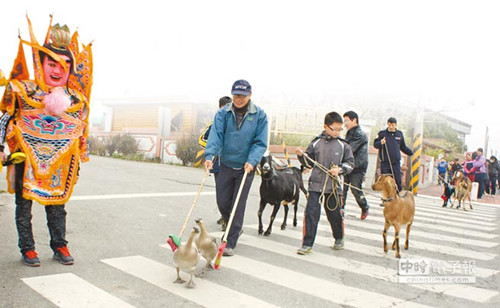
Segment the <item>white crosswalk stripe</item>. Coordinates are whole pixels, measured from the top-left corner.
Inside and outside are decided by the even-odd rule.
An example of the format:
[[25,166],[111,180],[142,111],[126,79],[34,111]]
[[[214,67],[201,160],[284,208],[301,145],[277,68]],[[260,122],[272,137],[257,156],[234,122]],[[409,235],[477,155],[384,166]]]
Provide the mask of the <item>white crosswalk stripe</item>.
[[[366,255],[373,256],[386,257],[383,253],[382,245],[375,246],[358,243],[352,241],[346,240],[345,250],[349,250],[355,252]],[[297,240],[299,244],[302,237],[302,233],[298,231],[294,230],[287,230],[283,231],[278,229],[273,231],[273,234],[278,234],[282,236]],[[421,255],[413,254],[410,250],[404,252],[402,258],[425,259],[434,260],[438,262],[445,262],[445,259],[439,259],[435,258],[427,257]],[[493,275],[499,272],[497,271],[479,267],[476,267],[476,275],[479,277],[485,278]],[[326,246],[332,246],[333,242],[333,238],[317,235],[316,237],[315,244]],[[258,230],[258,225],[248,225],[244,227],[246,227],[254,230]]]
[[[142,255],[120,256],[100,260],[102,266],[107,268],[106,275],[119,275],[133,277],[132,285],[143,284],[170,298],[178,298],[189,306],[214,307],[269,307],[286,306],[283,299],[270,299],[255,292],[250,292],[242,288],[233,288],[220,280],[221,275],[234,275],[235,281],[242,284],[250,280],[261,282],[266,288],[286,290],[285,294],[295,294],[298,298],[306,296],[315,298],[328,306],[371,307],[431,307],[436,297],[443,297],[451,302],[457,300],[472,305],[490,304],[492,299],[499,298],[500,292],[484,283],[476,284],[407,284],[404,289],[407,294],[401,294],[372,285],[400,287],[397,263],[392,250],[385,254],[382,247],[383,211],[375,198],[370,198],[370,214],[365,222],[359,219],[359,208],[353,200],[348,200],[347,211],[356,215],[347,215],[345,222],[345,251],[333,251],[329,248],[333,243],[330,227],[323,212],[320,220],[313,253],[303,256],[296,253],[302,238],[302,223],[304,207],[298,213],[299,226],[281,230],[277,218],[271,237],[261,237],[257,235],[258,224],[246,224],[234,257],[223,258],[220,271],[215,271],[201,278],[195,278],[196,289],[187,289],[185,285],[175,284],[176,272],[172,264],[170,246],[163,244],[166,262],[159,262]],[[488,262],[498,257],[498,240],[496,219],[497,208],[487,207],[474,213],[450,210],[437,205],[438,200],[419,198],[414,224],[410,233],[410,250],[402,250],[402,260],[423,259],[439,263],[465,259],[476,261],[482,265],[474,267],[474,277],[490,282],[500,271],[486,267]],[[114,293],[112,288],[104,290],[72,273],[22,278],[23,282],[58,307],[129,307],[140,306],[140,301],[127,303],[127,298]],[[304,269],[312,267],[331,274],[317,276]],[[252,257],[239,252],[251,248],[256,255]],[[390,244],[393,239],[393,227],[387,237]],[[268,223],[270,208],[264,216],[264,223]],[[345,279],[344,275],[356,278],[354,283]],[[139,198],[142,194],[132,194],[126,198]],[[216,238],[221,238],[222,232],[212,232]],[[400,235],[402,247],[405,235],[403,230]],[[106,198],[122,198],[122,195],[110,195]],[[148,296],[138,289],[136,296]],[[189,279],[188,273],[181,272],[183,279]],[[267,262],[271,257],[281,262]],[[198,269],[206,262],[201,258]],[[408,294],[419,294],[409,300]],[[290,264],[299,264],[300,268],[294,267]]]
[[[333,254],[329,255],[316,252],[307,256],[296,255],[297,247],[279,243],[268,238],[260,238],[243,234],[238,243],[245,245],[279,254],[283,254],[287,257],[297,259],[303,261],[317,264],[341,271],[346,271],[379,279],[384,281],[397,282],[397,270],[384,267],[368,263],[351,260],[337,256]],[[412,287],[442,294],[468,299],[472,297],[478,301],[486,301],[499,293],[468,286],[444,285],[412,285]],[[220,237],[223,233],[217,233],[213,236]],[[279,231],[285,233],[288,231]]]
[[23,282],[52,302],[59,307],[66,307],[70,308],[77,307],[117,307],[122,308],[134,307],[104,291],[96,287],[92,284],[71,273],[61,274],[23,278]]
[[[174,284],[173,281],[177,278],[175,268],[163,264],[146,258],[141,256],[126,257],[101,260],[105,263],[168,291],[206,307],[229,307],[236,302],[239,303],[239,307],[275,307],[275,306],[242,293],[234,291],[229,288],[221,286],[206,280],[194,278],[196,286],[196,291],[190,290],[181,284]],[[182,273],[185,280],[189,279],[189,275]]]

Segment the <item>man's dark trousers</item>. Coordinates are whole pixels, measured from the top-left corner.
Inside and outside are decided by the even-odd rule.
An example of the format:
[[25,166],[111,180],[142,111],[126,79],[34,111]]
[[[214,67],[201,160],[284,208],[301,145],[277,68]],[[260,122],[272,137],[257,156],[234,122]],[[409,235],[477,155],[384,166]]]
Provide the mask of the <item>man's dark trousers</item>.
[[387,162],[383,161],[380,165],[382,175],[383,174],[388,174],[393,175],[393,177],[397,185],[398,189],[398,191],[402,191],[401,176],[401,171],[399,162],[395,163],[392,163],[392,169],[390,164]]
[[[303,246],[313,246],[316,235],[321,212],[320,198],[322,194],[319,192],[310,191],[305,212],[304,223]],[[341,211],[342,205],[341,203],[342,197],[341,195],[328,194],[323,196],[324,209],[328,220],[330,224],[333,236],[336,239],[343,239],[344,232],[343,215]]]
[[[18,243],[21,253],[25,253],[31,250],[35,250],[35,244],[32,229],[32,201],[28,200],[23,197],[23,181],[24,169],[25,163],[16,164],[15,183],[15,198],[16,208],[15,215],[16,225],[18,232],[19,239]],[[66,216],[65,205],[47,205],[45,208],[50,237],[50,245],[53,251],[55,252],[57,248],[66,246],[67,242],[65,239],[66,225]]]
[[[354,196],[359,207],[364,211],[368,210],[368,204],[362,190],[362,184],[365,174],[364,172],[360,171],[353,170],[350,174],[344,176],[344,189],[343,188],[344,196],[344,205],[347,198],[347,193],[350,188],[352,193]],[[350,187],[345,184],[349,184],[355,188]]]
[[[217,204],[220,212],[225,221],[228,222],[244,173],[244,169],[234,169],[221,164],[220,166],[220,170],[216,179],[216,194]],[[251,171],[247,176],[230,229],[227,238],[227,248],[233,248],[235,247],[241,230],[243,226],[246,203],[251,185],[256,171]]]

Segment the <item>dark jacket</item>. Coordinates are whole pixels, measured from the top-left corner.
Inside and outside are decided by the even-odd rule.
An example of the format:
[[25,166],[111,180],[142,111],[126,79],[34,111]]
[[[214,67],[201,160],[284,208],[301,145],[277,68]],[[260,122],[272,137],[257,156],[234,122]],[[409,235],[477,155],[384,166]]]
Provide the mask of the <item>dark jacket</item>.
[[355,166],[353,172],[361,172],[366,173],[367,168],[368,164],[368,138],[365,132],[361,128],[360,126],[356,126],[347,131],[346,137],[346,141],[350,143],[349,144],[353,153]]
[[499,161],[490,161],[490,162],[488,166],[488,174],[490,178],[497,178],[500,170],[500,166],[498,162]]
[[[317,136],[309,145],[305,153],[312,159],[329,169],[331,169],[333,164],[340,167],[340,176],[351,173],[354,166],[354,159],[349,143],[340,138],[334,138],[328,135],[323,131],[321,135]],[[332,182],[330,177],[327,178],[327,174],[317,167],[313,163],[303,156],[298,156],[299,160],[304,167],[309,168],[313,168],[309,180],[309,191],[313,191],[323,193],[332,193]],[[337,191],[340,195],[342,192],[342,185],[337,185]],[[325,185],[325,180],[327,181]]]
[[[401,131],[397,130],[395,132],[391,132],[387,129],[380,131],[374,141],[374,147],[379,150],[379,159],[383,162],[389,162],[392,164],[399,164],[401,159],[400,150],[404,153],[409,156],[413,155],[412,150],[406,146],[403,134]],[[386,145],[381,144],[381,140],[385,137],[386,139]],[[389,152],[389,158],[387,152],[387,148]]]

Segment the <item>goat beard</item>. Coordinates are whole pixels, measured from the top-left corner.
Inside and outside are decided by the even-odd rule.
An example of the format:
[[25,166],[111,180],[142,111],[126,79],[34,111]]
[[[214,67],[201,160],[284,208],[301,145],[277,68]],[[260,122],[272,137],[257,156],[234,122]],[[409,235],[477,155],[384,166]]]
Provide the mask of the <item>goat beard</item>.
[[44,112],[54,116],[59,116],[63,114],[67,110],[71,104],[70,97],[67,95],[62,87],[55,87],[50,93],[44,96],[43,101],[45,105]]

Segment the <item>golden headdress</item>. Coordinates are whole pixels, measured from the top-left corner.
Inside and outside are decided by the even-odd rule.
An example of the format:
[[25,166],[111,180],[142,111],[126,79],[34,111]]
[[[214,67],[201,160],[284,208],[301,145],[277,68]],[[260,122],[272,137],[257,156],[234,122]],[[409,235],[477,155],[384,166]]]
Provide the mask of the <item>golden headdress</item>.
[[93,77],[93,63],[92,58],[91,43],[87,45],[82,44],[82,50],[79,49],[78,34],[77,30],[71,36],[69,28],[65,25],[61,26],[58,24],[52,26],[52,14],[43,47],[38,43],[34,34],[31,22],[27,15],[31,42],[23,40],[19,34],[20,41],[16,58],[10,75],[10,79],[29,79],[29,73],[24,52],[23,44],[30,45],[32,49],[35,82],[44,90],[48,90],[44,81],[42,64],[40,57],[40,51],[48,55],[63,66],[65,70],[69,69],[66,63],[58,54],[58,50],[70,52],[73,61],[72,70],[68,82],[69,87],[82,93],[90,101],[91,88]]

